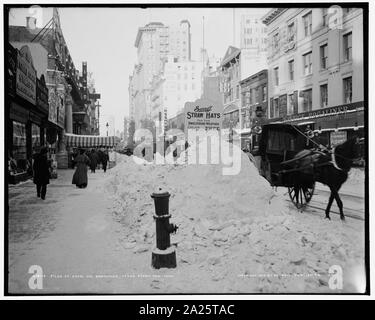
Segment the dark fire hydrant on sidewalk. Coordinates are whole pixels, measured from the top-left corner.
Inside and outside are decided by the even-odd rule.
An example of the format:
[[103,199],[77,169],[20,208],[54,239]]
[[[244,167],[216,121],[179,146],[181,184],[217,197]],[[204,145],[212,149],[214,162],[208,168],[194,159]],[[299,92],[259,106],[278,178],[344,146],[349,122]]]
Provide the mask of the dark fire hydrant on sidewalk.
[[169,223],[169,219],[171,216],[169,213],[169,203],[170,193],[162,190],[161,188],[156,192],[155,192],[150,196],[154,199],[155,209],[154,219],[156,223],[156,247],[152,253],[152,267],[157,269],[162,268],[176,268],[176,253],[175,246],[171,246],[170,241],[170,233],[176,233],[178,228],[176,225]]

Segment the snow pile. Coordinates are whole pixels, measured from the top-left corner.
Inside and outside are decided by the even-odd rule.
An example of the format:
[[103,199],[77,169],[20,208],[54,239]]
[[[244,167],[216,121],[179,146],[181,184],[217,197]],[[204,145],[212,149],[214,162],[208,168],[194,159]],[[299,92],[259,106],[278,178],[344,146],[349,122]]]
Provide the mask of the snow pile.
[[[182,155],[179,159],[180,165],[160,165],[144,162],[140,165],[135,163],[133,157],[119,156],[117,166],[110,170],[104,189],[114,196],[113,210],[117,219],[124,227],[125,232],[122,247],[138,255],[149,253],[155,244],[155,224],[153,220],[154,206],[150,194],[160,187],[171,193],[170,204],[171,222],[180,226],[176,235],[171,235],[171,240],[177,247],[178,269],[167,271],[175,276],[169,281],[158,283],[158,291],[163,292],[267,292],[332,292],[328,285],[329,278],[328,269],[333,265],[341,266],[345,275],[353,274],[353,270],[360,270],[359,274],[363,274],[363,224],[353,220],[345,224],[338,220],[326,221],[323,212],[320,216],[299,213],[287,200],[286,189],[280,188],[275,192],[260,174],[245,154],[241,152],[241,167],[238,175],[222,175],[222,165],[197,165],[187,164]],[[346,279],[344,291],[358,291],[362,289],[351,279]],[[155,272],[164,273],[163,269]]]

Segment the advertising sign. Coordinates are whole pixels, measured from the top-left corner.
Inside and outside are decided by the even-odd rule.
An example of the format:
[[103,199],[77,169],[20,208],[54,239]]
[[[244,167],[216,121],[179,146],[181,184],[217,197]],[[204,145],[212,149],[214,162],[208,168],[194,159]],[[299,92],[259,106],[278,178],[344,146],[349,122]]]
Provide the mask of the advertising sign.
[[49,109],[48,120],[51,122],[55,124],[57,124],[57,108],[58,98],[55,91],[53,90],[49,90],[49,99],[48,97]]
[[36,96],[36,103],[38,107],[46,113],[50,112],[49,111],[48,100],[48,90],[45,83],[44,75],[41,75],[40,79],[37,79],[36,85],[37,83]]
[[65,104],[63,99],[62,96],[59,96],[58,99],[59,101],[58,106],[59,106],[57,118],[57,124],[62,128],[64,128],[65,124]]
[[32,58],[29,47],[24,45],[18,52],[17,62],[16,81],[16,94],[26,100],[35,105],[36,103],[36,71],[33,65]]
[[222,126],[223,110],[223,106],[215,104],[216,103],[212,101],[207,99],[199,99],[194,102],[185,102],[185,130],[193,129],[200,130],[198,129],[211,130],[221,130]]
[[17,62],[17,49],[13,48],[14,47],[9,44],[8,45],[8,84],[9,94],[14,97],[16,90],[16,82]]
[[335,131],[330,133],[330,137],[331,145],[332,147],[345,142],[347,139],[347,131],[339,131],[335,132]]

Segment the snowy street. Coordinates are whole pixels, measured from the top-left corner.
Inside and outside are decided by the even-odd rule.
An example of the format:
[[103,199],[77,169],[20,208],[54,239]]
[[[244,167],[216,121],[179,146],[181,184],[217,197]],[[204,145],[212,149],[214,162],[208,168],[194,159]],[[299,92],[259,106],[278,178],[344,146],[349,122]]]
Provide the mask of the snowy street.
[[[190,165],[166,166],[151,164],[137,165],[131,157],[119,156],[117,166],[104,173],[99,169],[96,174],[89,173],[88,189],[78,189],[70,183],[74,170],[59,170],[58,179],[50,181],[45,202],[36,196],[35,185],[30,181],[9,188],[9,292],[14,293],[202,293],[319,292],[329,293],[338,291],[329,287],[329,268],[334,265],[342,267],[344,287],[339,292],[360,292],[364,283],[364,221],[349,218],[343,224],[337,215],[332,215],[332,221],[325,220],[323,211],[313,214],[298,212],[288,200],[285,190],[280,189],[275,192],[259,174],[250,162],[243,163],[240,174],[235,176],[223,176],[215,165],[194,166]],[[171,234],[171,242],[177,246],[177,268],[153,270],[151,266],[151,252],[155,244],[154,205],[150,195],[158,187],[162,187],[171,193],[170,204],[171,221],[180,226],[177,235]],[[29,266],[38,265],[43,269],[43,288],[31,290],[29,286]],[[346,188],[358,190],[361,184],[361,171],[353,169]],[[317,190],[323,200],[326,194]]]

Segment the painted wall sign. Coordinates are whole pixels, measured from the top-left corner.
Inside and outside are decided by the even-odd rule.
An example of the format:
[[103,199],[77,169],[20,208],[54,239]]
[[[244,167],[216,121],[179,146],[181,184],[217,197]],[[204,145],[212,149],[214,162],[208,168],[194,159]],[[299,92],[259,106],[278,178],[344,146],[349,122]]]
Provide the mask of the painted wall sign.
[[36,103],[36,71],[33,64],[31,53],[29,47],[25,45],[18,52],[17,62],[16,81],[16,91],[17,95],[23,98],[31,103],[35,105]]

